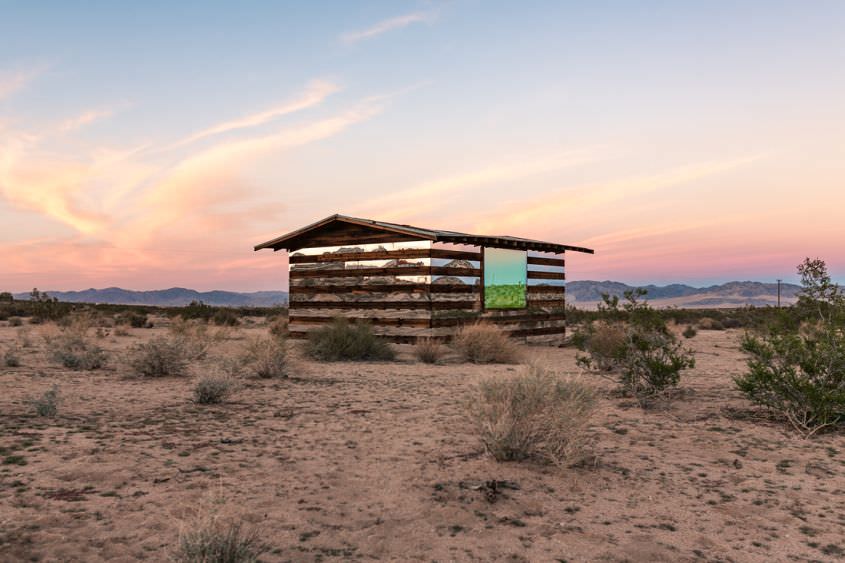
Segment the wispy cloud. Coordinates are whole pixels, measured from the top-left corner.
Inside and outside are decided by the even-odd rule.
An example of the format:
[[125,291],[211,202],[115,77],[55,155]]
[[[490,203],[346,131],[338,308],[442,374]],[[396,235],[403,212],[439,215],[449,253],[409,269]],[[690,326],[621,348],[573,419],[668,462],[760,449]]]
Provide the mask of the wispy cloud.
[[344,33],[339,37],[343,43],[350,44],[370,39],[390,31],[406,27],[415,23],[430,22],[436,18],[437,14],[435,11],[422,11],[407,14],[383,20],[364,30],[354,31]]
[[333,83],[321,80],[316,80],[309,83],[303,93],[296,98],[264,111],[220,123],[197,132],[173,144],[168,148],[174,148],[186,145],[216,135],[241,129],[259,126],[267,123],[281,116],[303,110],[317,105],[323,101],[330,95],[338,91],[340,87]]
[[99,120],[108,118],[115,114],[115,110],[112,108],[102,108],[100,109],[96,109],[88,110],[75,117],[66,120],[61,124],[60,129],[63,132],[69,132],[79,129]]
[[7,98],[22,89],[38,75],[42,72],[41,67],[29,70],[0,72],[0,100]]

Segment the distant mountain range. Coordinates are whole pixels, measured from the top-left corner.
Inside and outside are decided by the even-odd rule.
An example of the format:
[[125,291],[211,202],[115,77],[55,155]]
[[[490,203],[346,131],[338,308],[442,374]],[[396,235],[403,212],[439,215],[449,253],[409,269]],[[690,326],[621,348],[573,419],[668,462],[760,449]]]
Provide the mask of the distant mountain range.
[[[625,291],[641,287],[647,290],[646,298],[654,307],[713,308],[777,305],[777,284],[747,281],[743,282],[736,281],[699,288],[683,284],[634,286],[612,281],[594,281],[587,280],[568,282],[566,292],[568,302],[578,307],[593,307],[602,300],[602,293],[622,297]],[[782,283],[781,288],[781,303],[785,305],[795,303],[802,287],[794,284]]]
[[[199,292],[191,289],[180,288],[146,291],[135,291],[113,287],[102,289],[89,289],[81,291],[46,291],[50,296],[66,302],[145,305],[160,306],[184,306],[193,301],[200,301],[212,306],[253,307],[265,307],[282,305],[288,303],[288,293],[283,291],[266,291],[247,293],[224,291]],[[700,288],[681,284],[640,286],[647,290],[646,299],[655,307],[711,308],[777,305],[777,283],[745,282],[732,282]],[[587,281],[568,281],[566,291],[568,303],[583,308],[594,308],[601,300],[601,293],[622,297],[625,291],[639,287],[612,281]],[[781,284],[781,304],[794,304],[801,289],[797,284]],[[15,294],[15,299],[28,299],[28,293]]]
[[[288,303],[288,293],[283,291],[263,291],[248,293],[217,291],[199,292],[195,290],[183,288],[173,288],[162,290],[136,291],[113,287],[102,289],[90,289],[79,291],[45,291],[48,295],[64,302],[143,305],[160,306],[183,306],[195,301],[201,301],[206,304],[214,306],[249,307],[266,307],[282,305]],[[15,299],[29,299],[29,293],[14,294]]]

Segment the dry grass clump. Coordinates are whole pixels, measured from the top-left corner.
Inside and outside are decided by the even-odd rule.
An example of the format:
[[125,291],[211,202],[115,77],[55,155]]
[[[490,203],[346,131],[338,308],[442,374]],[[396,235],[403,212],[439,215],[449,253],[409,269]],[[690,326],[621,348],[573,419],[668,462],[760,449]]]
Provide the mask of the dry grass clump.
[[568,465],[581,460],[588,441],[587,427],[596,405],[595,393],[591,387],[578,380],[560,378],[548,371],[532,365],[524,372],[515,376],[492,377],[480,384],[469,405],[469,414],[487,451],[498,461],[534,459],[561,465]]
[[241,522],[224,522],[214,515],[196,520],[188,530],[183,530],[180,534],[177,550],[173,557],[176,562],[183,563],[253,563],[259,561],[259,557],[266,549],[260,542],[257,532],[245,530]]
[[306,347],[307,354],[316,360],[325,361],[340,361],[391,360],[395,357],[395,353],[388,343],[374,334],[371,327],[368,323],[360,322],[351,323],[343,318],[336,318],[328,325],[320,328],[310,333]]
[[94,370],[103,367],[106,359],[106,351],[92,343],[82,334],[71,331],[64,331],[56,337],[45,337],[51,359],[67,368],[75,370]]
[[242,358],[243,363],[249,372],[260,378],[282,378],[287,377],[287,352],[285,340],[268,336],[252,338],[246,345],[246,350]]
[[185,320],[178,317],[172,320],[170,327],[171,335],[182,342],[188,357],[192,360],[201,359],[205,357],[208,351],[213,345],[224,341],[231,336],[231,329],[227,327],[221,327],[211,330],[206,322],[198,319]]
[[521,351],[517,344],[504,333],[494,325],[482,323],[463,326],[454,337],[452,344],[456,351],[467,361],[474,363],[502,363],[509,364],[518,363],[522,356]]
[[151,339],[145,343],[137,344],[130,353],[129,364],[136,374],[147,377],[179,376],[184,375],[192,355],[193,351],[189,349],[185,339],[173,337],[159,336]]
[[200,378],[197,382],[194,388],[194,401],[199,404],[218,404],[223,402],[237,389],[237,382],[232,378],[225,375],[207,375]]
[[18,327],[22,326],[23,322],[21,318],[17,317],[9,317],[8,322],[9,326],[12,327]]
[[622,322],[612,322],[598,321],[590,325],[586,330],[580,332],[576,337],[578,348],[589,352],[591,360],[598,371],[611,371],[626,354],[628,343],[627,333],[628,327]]
[[57,385],[53,385],[51,389],[45,392],[41,397],[29,400],[30,404],[36,412],[38,416],[47,417],[53,417],[57,415],[58,411],[58,405],[60,401],[59,392],[59,388]]
[[718,331],[725,330],[726,327],[724,325],[720,320],[707,317],[703,317],[698,322],[698,328],[701,330],[711,330]]
[[417,342],[414,348],[414,353],[418,360],[424,363],[431,364],[435,364],[440,362],[444,354],[444,347],[440,342],[432,338],[426,338]]
[[697,331],[694,326],[690,325],[688,325],[682,333],[683,336],[688,339],[695,337],[697,335]]
[[269,330],[270,334],[276,337],[285,337],[288,332],[288,320],[285,316],[279,315],[272,318],[268,321]]
[[7,367],[18,367],[21,365],[20,358],[17,352],[17,347],[12,346],[7,348],[3,354],[3,364]]

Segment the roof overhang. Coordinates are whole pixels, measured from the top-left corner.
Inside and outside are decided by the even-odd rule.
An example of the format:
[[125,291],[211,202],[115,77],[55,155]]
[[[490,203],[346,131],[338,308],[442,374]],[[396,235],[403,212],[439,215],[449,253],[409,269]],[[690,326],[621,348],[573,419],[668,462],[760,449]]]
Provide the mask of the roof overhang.
[[261,244],[254,246],[255,251],[271,248],[275,251],[284,249],[290,251],[310,246],[335,246],[336,244],[321,244],[319,235],[344,232],[351,242],[365,243],[370,242],[396,242],[418,240],[500,248],[506,248],[556,253],[571,251],[593,254],[593,250],[588,248],[508,236],[475,235],[457,232],[422,228],[407,225],[384,222],[336,214]]

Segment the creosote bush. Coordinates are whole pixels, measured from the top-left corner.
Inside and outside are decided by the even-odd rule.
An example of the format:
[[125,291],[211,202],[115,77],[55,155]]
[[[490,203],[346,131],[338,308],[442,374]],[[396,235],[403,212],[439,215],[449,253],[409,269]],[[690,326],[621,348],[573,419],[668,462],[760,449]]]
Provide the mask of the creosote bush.
[[529,366],[524,372],[513,376],[498,376],[482,381],[468,404],[469,415],[487,451],[499,461],[534,459],[561,465],[573,464],[581,460],[589,440],[587,429],[596,405],[595,391],[580,380],[563,379],[548,371],[536,366]]
[[[601,373],[611,371],[623,392],[636,398],[643,407],[650,404],[652,400],[678,385],[682,370],[694,367],[695,361],[691,351],[684,349],[667,327],[664,319],[660,313],[638,299],[646,294],[645,290],[640,289],[625,292],[626,302],[620,306],[619,299],[605,294],[600,309],[608,319],[604,324],[589,324],[584,330],[585,334],[576,339],[585,355],[578,355],[577,362],[581,366]],[[599,331],[596,326],[607,332],[612,331],[621,335],[621,339],[614,339],[612,347],[604,345],[607,338],[598,338],[602,346],[594,348],[593,344]]]
[[519,346],[503,332],[494,325],[483,323],[476,323],[463,326],[457,333],[452,341],[452,345],[465,361],[476,363],[500,363],[509,364],[518,363],[522,356]]
[[57,415],[59,402],[60,402],[59,389],[58,385],[53,385],[50,390],[46,391],[40,398],[30,399],[30,403],[38,416],[47,417],[53,417]]
[[697,335],[697,331],[694,326],[690,325],[688,325],[682,333],[682,334],[685,338],[690,339],[696,336]]
[[760,336],[747,334],[742,343],[743,350],[749,354],[748,365],[749,371],[735,379],[737,386],[749,400],[784,418],[797,430],[808,437],[826,429],[845,425],[845,295],[837,284],[833,283],[824,262],[807,258],[798,268],[803,288],[796,307],[805,320],[798,325],[783,323],[771,326]]
[[236,381],[231,377],[224,375],[207,375],[201,377],[197,382],[194,388],[194,401],[199,404],[218,404],[223,402],[233,393],[237,386]]
[[246,343],[246,350],[242,358],[243,363],[249,372],[260,378],[287,378],[287,348],[285,339],[269,336],[253,338]]
[[343,318],[336,318],[328,325],[311,332],[306,345],[306,351],[308,355],[317,360],[324,361],[342,361],[391,360],[395,357],[395,353],[388,343],[374,334],[371,327],[368,323],[360,322],[351,323]]
[[417,342],[414,348],[414,353],[417,359],[424,363],[431,364],[435,364],[440,362],[444,354],[444,347],[440,342],[432,338],[426,338]]
[[185,339],[176,337],[156,336],[145,343],[137,344],[130,353],[129,363],[136,374],[147,377],[179,376],[184,375],[192,354],[188,348]]
[[254,531],[245,530],[240,522],[225,522],[213,515],[198,520],[191,525],[190,529],[181,531],[177,549],[173,559],[180,563],[254,563],[259,561],[259,557],[266,549],[259,540],[258,534]]

